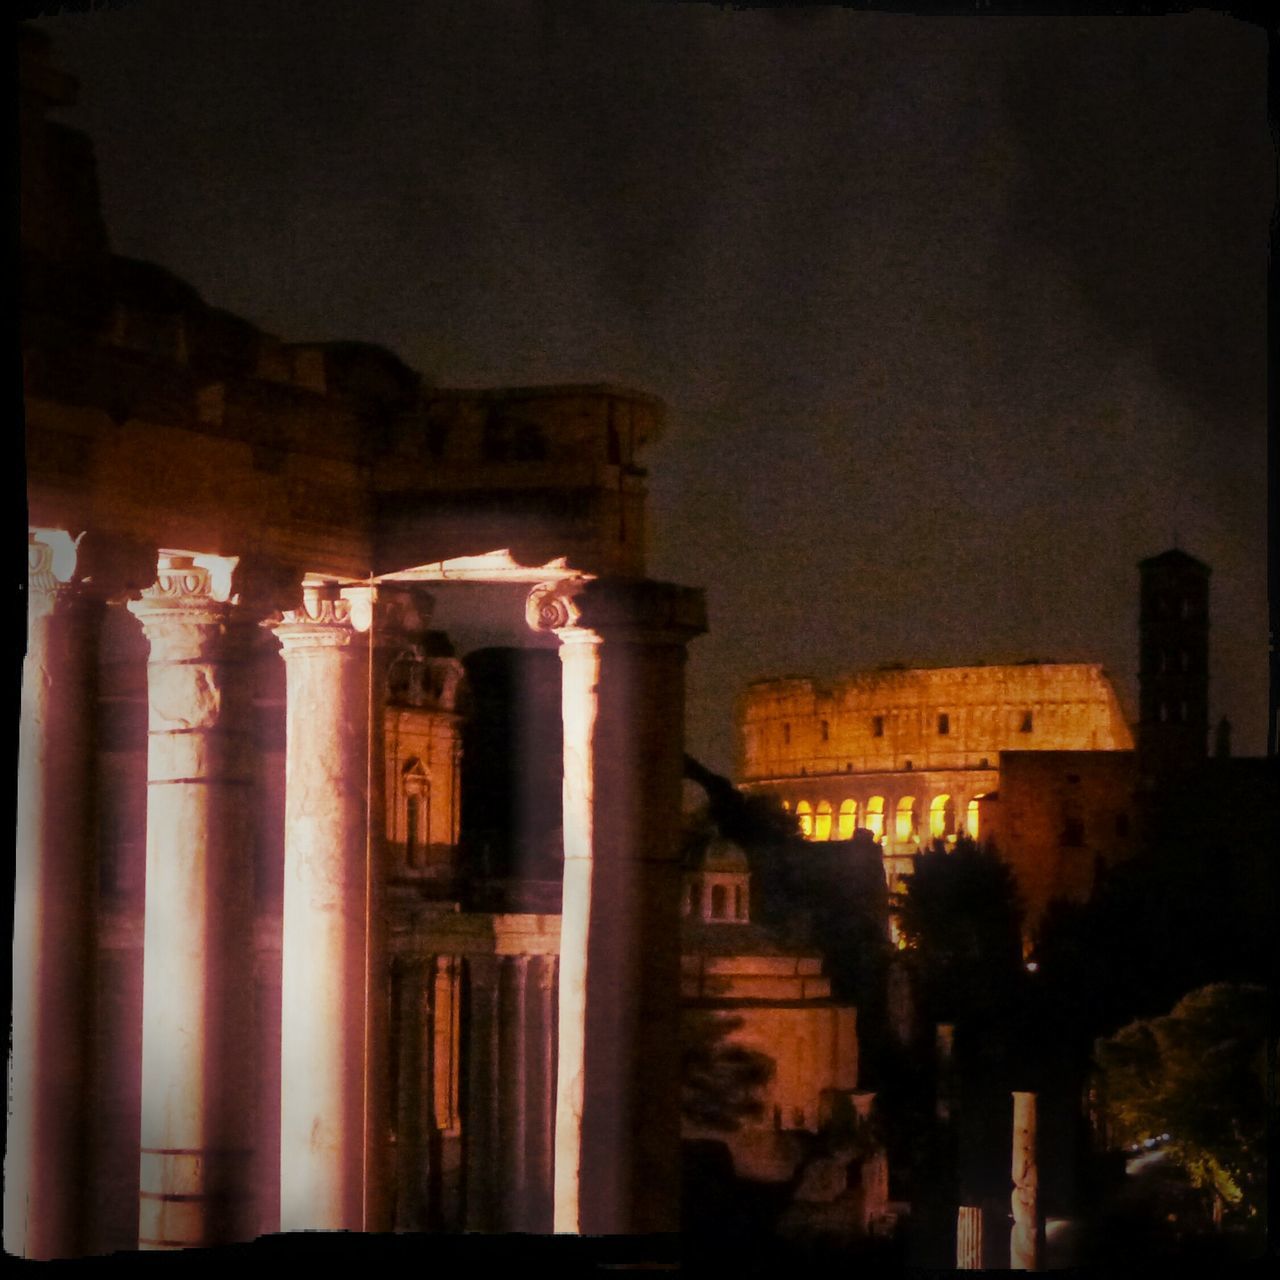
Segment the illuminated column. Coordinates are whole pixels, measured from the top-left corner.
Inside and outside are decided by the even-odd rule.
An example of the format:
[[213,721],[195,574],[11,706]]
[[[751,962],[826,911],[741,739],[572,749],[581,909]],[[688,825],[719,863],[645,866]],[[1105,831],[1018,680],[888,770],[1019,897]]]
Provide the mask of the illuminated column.
[[1039,1270],[1038,1175],[1036,1147],[1036,1094],[1031,1092],[1013,1092],[1012,1208],[1013,1223],[1010,1241],[1010,1269]]
[[679,1226],[680,1061],[679,1004],[680,922],[679,822],[683,764],[684,664],[687,641],[706,629],[701,593],[659,582],[596,582],[580,587],[539,587],[530,594],[528,620],[535,629],[554,632],[562,643],[564,744],[563,818],[565,855],[559,987],[559,1041],[555,1149],[554,1230],[586,1234],[675,1232]]
[[280,1230],[384,1230],[385,1094],[379,1063],[385,981],[377,865],[382,839],[380,713],[384,694],[381,662],[372,639],[374,589],[306,585],[301,606],[273,625],[286,666],[287,730],[282,960]]
[[142,1106],[139,1242],[144,1249],[182,1248],[239,1240],[246,1234],[254,1059],[252,1050],[253,928],[250,792],[251,774],[246,747],[251,686],[245,664],[247,646],[230,593],[234,559],[161,554],[156,582],[128,607],[141,623],[151,649],[148,665],[149,734],[143,989]]
[[983,1270],[982,1210],[980,1206],[959,1206],[957,1217],[957,1247],[956,1270]]
[[40,1260],[79,1253],[79,1227],[84,1208],[77,1193],[86,1184],[85,1067],[91,1056],[87,1038],[93,928],[92,727],[88,719],[95,651],[86,601],[75,582],[76,546],[66,533],[33,532],[29,536],[27,650],[24,664],[19,749],[13,943],[13,1007],[4,1201],[4,1245],[7,1252]]

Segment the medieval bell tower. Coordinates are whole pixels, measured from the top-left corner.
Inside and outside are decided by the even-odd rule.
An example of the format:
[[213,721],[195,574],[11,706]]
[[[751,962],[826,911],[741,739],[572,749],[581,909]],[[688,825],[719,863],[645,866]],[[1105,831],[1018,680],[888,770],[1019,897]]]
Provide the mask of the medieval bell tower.
[[1176,774],[1194,767],[1205,758],[1208,726],[1208,602],[1210,567],[1177,548],[1140,562],[1139,643],[1140,647],[1138,748],[1144,773],[1157,776]]

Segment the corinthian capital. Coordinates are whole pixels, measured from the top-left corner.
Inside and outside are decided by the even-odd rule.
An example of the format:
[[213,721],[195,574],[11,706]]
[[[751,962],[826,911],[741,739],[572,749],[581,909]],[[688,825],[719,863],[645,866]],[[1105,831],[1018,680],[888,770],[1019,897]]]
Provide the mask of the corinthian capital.
[[72,541],[69,534],[62,531],[29,529],[28,570],[29,618],[34,620],[52,613],[60,596],[71,587],[76,565],[76,545],[79,539]]
[[284,611],[279,619],[265,624],[273,630],[287,654],[291,651],[302,649],[346,647],[359,637],[369,632],[373,621],[373,609],[376,587],[340,587],[334,582],[307,582],[303,584],[301,608]]
[[129,602],[127,607],[140,621],[155,653],[157,643],[165,643],[166,656],[174,660],[184,660],[182,650],[192,649],[186,656],[199,656],[206,641],[223,635],[239,596],[232,594],[232,581],[238,561],[237,557],[201,556],[163,551],[159,556],[155,583],[142,591],[139,599]]

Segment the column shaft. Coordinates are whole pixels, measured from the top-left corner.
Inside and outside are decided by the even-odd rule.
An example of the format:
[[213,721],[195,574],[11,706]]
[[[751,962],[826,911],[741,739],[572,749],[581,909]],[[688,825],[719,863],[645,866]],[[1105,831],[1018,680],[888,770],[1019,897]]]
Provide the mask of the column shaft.
[[385,992],[379,906],[373,862],[376,835],[370,825],[379,807],[381,766],[370,714],[382,699],[382,680],[364,626],[356,629],[350,600],[327,598],[308,590],[302,610],[288,613],[275,627],[286,664],[286,781],[282,951],[281,1115],[281,1230],[378,1230],[383,1207],[381,1165],[385,1160],[384,1091],[378,1066],[378,1035],[386,1020],[378,1011]]
[[162,556],[157,583],[129,606],[142,623],[151,647],[148,669],[149,737],[143,987],[142,1109],[139,1244],[146,1249],[183,1248],[245,1239],[248,1223],[254,1054],[252,1041],[253,941],[251,835],[246,801],[251,783],[245,745],[250,688],[243,662],[244,637],[215,578],[220,569],[197,566],[187,557]]
[[530,601],[530,620],[545,626],[548,617],[561,640],[563,675],[565,861],[559,987],[559,1050],[556,1121],[554,1230],[594,1234],[675,1232],[679,1229],[680,1085],[679,979],[680,931],[678,854],[683,745],[685,643],[704,626],[700,596],[662,583],[595,583],[562,607],[558,626],[554,600],[535,592]]
[[86,1184],[85,1066],[91,1056],[88,1029],[92,985],[91,944],[94,918],[91,762],[94,758],[91,726],[93,649],[87,606],[67,583],[73,572],[70,564],[55,578],[52,545],[33,536],[29,549],[29,607],[20,728],[13,945],[13,1014],[9,1080],[9,1116],[4,1175],[4,1245],[11,1254],[43,1259],[77,1254],[84,1207],[78,1191]]
[[1012,1208],[1013,1223],[1010,1242],[1010,1269],[1039,1270],[1038,1175],[1036,1144],[1036,1094],[1029,1092],[1013,1092]]

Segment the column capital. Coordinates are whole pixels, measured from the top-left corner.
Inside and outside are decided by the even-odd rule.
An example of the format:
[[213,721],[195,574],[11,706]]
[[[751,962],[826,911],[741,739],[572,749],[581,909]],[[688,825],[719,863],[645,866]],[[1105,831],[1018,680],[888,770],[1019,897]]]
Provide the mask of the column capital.
[[204,641],[223,635],[239,597],[231,591],[238,561],[236,557],[194,555],[161,551],[154,583],[142,591],[139,599],[128,602],[127,607],[139,620],[152,646],[166,641],[175,646],[202,648]]
[[705,599],[701,590],[647,579],[571,579],[537,585],[530,593],[526,606],[526,622],[535,631],[555,633],[562,643],[595,642],[606,639],[637,643],[682,645],[707,630]]
[[317,648],[345,648],[365,637],[377,647],[403,646],[410,637],[417,637],[429,626],[434,600],[424,593],[399,585],[344,585],[331,581],[303,581],[299,607],[282,611],[262,624],[274,631],[286,653]]
[[79,585],[76,576],[78,544],[83,535],[74,539],[65,531],[30,528],[28,538],[28,618],[33,622],[52,613],[60,600],[76,593]]
[[347,648],[369,631],[372,619],[372,596],[376,588],[369,587],[345,588],[330,582],[305,582],[302,588],[302,597],[298,608],[285,610],[277,617],[262,624],[274,632],[281,645],[285,657],[303,650]]

